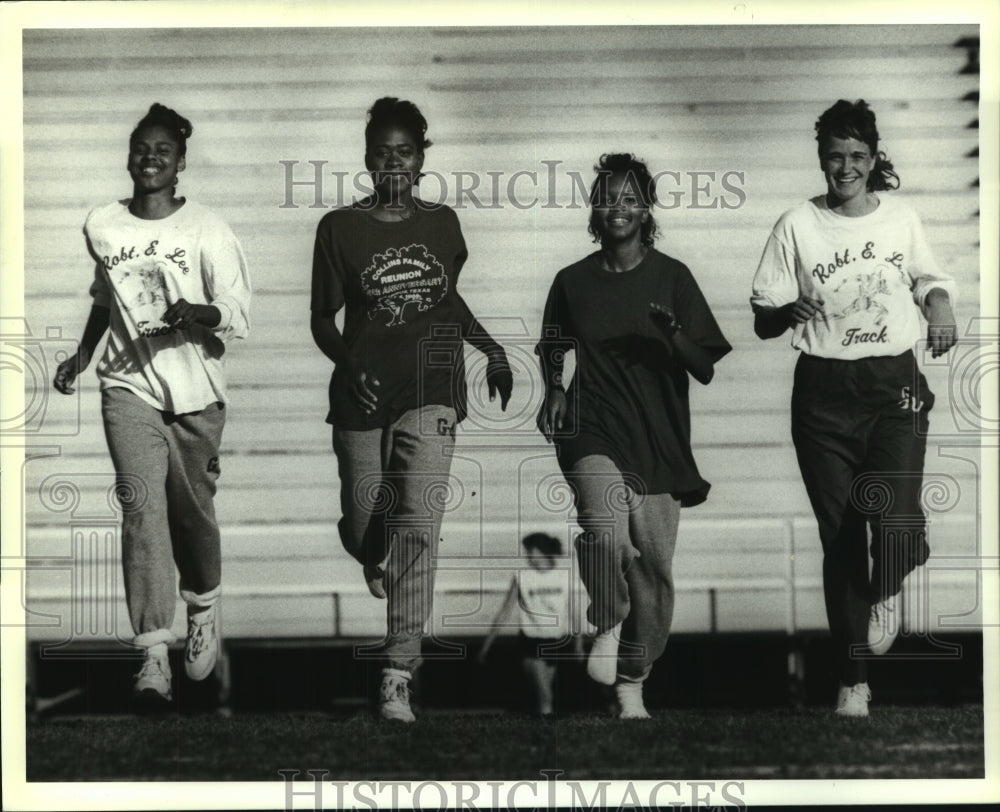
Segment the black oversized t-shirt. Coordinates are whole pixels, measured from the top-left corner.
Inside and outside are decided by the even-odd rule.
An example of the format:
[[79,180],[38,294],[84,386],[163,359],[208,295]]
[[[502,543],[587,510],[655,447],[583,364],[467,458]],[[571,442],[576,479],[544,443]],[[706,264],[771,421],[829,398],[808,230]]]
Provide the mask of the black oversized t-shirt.
[[461,421],[466,412],[466,392],[461,331],[467,310],[456,292],[457,278],[468,254],[456,214],[445,205],[431,206],[421,203],[407,221],[382,222],[358,205],[326,213],[318,225],[313,261],[311,309],[315,312],[334,313],[346,306],[343,336],[356,364],[379,382],[377,410],[369,416],[351,401],[342,365],[335,368],[330,385],[330,411],[326,421],[347,429],[364,430],[384,426],[409,409],[432,404],[454,407]]
[[614,273],[602,270],[598,251],[557,273],[546,304],[540,352],[545,352],[545,342],[576,351],[576,370],[567,394],[569,413],[556,439],[561,468],[566,472],[583,457],[596,454],[610,457],[624,474],[634,476],[645,493],[672,493],[687,507],[705,501],[710,485],[698,473],[690,445],[689,375],[684,367],[674,359],[661,330],[649,319],[650,302],[658,302],[674,313],[685,334],[716,361],[731,350],[688,267],[651,248],[640,264],[628,272]]

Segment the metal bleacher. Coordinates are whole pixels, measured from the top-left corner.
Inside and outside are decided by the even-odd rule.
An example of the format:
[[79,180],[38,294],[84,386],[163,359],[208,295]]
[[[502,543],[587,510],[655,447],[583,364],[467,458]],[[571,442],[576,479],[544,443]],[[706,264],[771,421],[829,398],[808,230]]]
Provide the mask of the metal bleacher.
[[[818,537],[791,447],[788,414],[794,356],[785,339],[762,343],[752,333],[750,282],[770,227],[783,210],[823,189],[813,141],[813,121],[836,98],[866,98],[877,112],[884,143],[904,183],[900,192],[919,210],[938,260],[958,279],[961,344],[947,359],[921,359],[938,399],[926,465],[933,559],[909,588],[909,631],[961,631],[979,628],[979,435],[955,374],[978,341],[996,341],[979,322],[977,73],[973,70],[976,26],[859,26],[411,29],[200,29],[148,38],[117,30],[24,32],[25,246],[25,331],[37,345],[23,468],[28,639],[56,653],[130,639],[121,581],[112,468],[105,448],[94,375],[86,372],[75,398],[42,395],[57,359],[83,331],[91,271],[80,230],[87,208],[130,193],[124,162],[129,130],[153,100],[177,107],[196,126],[179,191],[217,210],[232,226],[248,254],[255,289],[252,336],[227,354],[232,401],[225,437],[217,508],[224,539],[224,613],[226,638],[258,641],[362,639],[382,635],[384,605],[370,599],[358,569],[337,539],[338,480],[325,413],[330,364],[312,344],[308,324],[312,238],[319,216],[309,185],[286,186],[289,160],[297,182],[313,177],[310,161],[326,161],[325,172],[362,170],[364,109],[389,93],[417,101],[431,122],[425,168],[443,173],[533,170],[544,180],[550,161],[589,180],[601,152],[629,148],[658,170],[681,172],[683,205],[656,213],[664,234],[657,247],[689,264],[735,350],[719,364],[713,384],[691,390],[695,458],[713,487],[708,503],[683,513],[676,557],[676,633],[799,632],[825,629]],[[571,206],[571,184],[559,184],[550,207],[464,207],[459,213],[471,255],[460,285],[473,310],[508,349],[516,376],[514,397],[505,416],[484,397],[482,360],[469,354],[472,414],[459,432],[442,543],[433,631],[443,637],[484,635],[519,559],[520,537],[541,529],[570,542],[576,527],[552,451],[533,429],[541,388],[532,350],[546,293],[555,271],[591,251],[584,210]],[[710,172],[702,202],[738,199],[719,184],[724,172],[738,172],[745,199],[739,207],[691,208],[693,171]],[[334,205],[334,177],[328,173],[323,204]],[[169,53],[170,67],[146,59]],[[561,562],[574,585],[573,562]]]

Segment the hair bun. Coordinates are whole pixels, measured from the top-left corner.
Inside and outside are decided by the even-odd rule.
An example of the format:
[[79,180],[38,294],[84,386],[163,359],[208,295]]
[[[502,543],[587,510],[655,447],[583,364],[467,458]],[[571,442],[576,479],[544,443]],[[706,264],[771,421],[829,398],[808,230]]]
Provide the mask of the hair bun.
[[186,140],[193,135],[193,126],[190,121],[172,109],[157,102],[151,105],[146,115],[142,118],[133,131],[132,135],[133,139],[138,131],[146,127],[155,126],[162,127],[175,135],[182,155],[186,153]]
[[399,127],[407,131],[421,150],[429,148],[433,143],[425,137],[428,126],[425,118],[417,106],[412,102],[388,96],[377,99],[367,112],[367,124],[365,130],[365,140],[368,145],[375,130],[387,126],[394,126]]

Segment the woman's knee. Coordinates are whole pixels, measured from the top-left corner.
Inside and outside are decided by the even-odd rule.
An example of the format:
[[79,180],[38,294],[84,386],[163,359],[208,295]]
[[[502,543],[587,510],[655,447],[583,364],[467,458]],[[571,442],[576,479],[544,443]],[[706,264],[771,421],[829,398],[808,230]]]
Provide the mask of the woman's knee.
[[673,595],[675,591],[675,584],[670,561],[657,561],[653,555],[640,556],[633,562],[629,577],[634,584],[642,583],[648,589],[654,590],[661,595]]

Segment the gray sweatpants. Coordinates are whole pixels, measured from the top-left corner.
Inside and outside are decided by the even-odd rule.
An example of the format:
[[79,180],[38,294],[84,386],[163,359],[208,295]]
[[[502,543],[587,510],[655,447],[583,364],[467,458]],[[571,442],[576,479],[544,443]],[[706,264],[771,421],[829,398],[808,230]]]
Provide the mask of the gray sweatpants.
[[585,530],[575,541],[582,579],[589,595],[588,619],[601,633],[622,622],[617,675],[627,680],[638,681],[648,676],[653,664],[663,654],[670,631],[674,604],[672,566],[681,502],[669,494],[636,495],[611,459],[602,455],[592,455],[580,459],[566,475],[574,490],[579,524]]
[[408,411],[386,427],[364,431],[354,431],[333,427],[333,446],[338,460],[342,516],[338,526],[345,549],[364,566],[384,566],[387,601],[387,631],[382,651],[390,667],[413,672],[419,665],[423,629],[431,614],[436,560],[443,509],[447,501],[456,416],[453,408],[434,405]]
[[219,448],[226,415],[224,404],[216,403],[199,412],[179,415],[157,410],[125,388],[117,387],[102,390],[102,411],[106,438],[117,476],[117,494],[123,510],[122,549],[126,601],[137,644],[144,647],[174,640],[172,632],[176,600],[174,564],[179,572],[181,597],[191,606],[202,608],[212,605],[220,595],[221,567],[220,536],[213,503],[219,471]]

